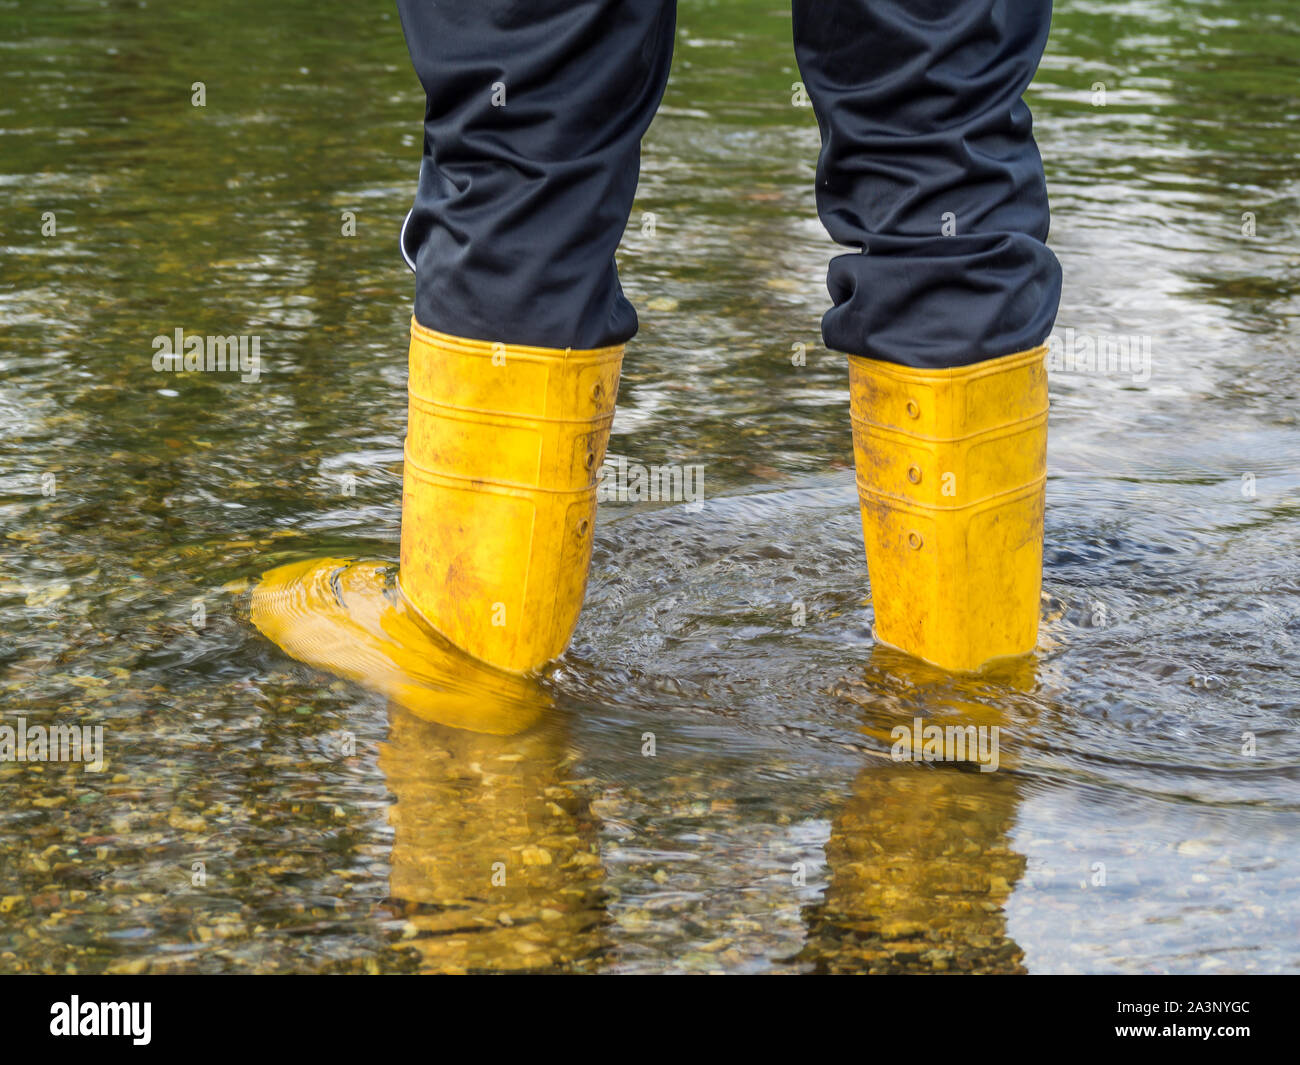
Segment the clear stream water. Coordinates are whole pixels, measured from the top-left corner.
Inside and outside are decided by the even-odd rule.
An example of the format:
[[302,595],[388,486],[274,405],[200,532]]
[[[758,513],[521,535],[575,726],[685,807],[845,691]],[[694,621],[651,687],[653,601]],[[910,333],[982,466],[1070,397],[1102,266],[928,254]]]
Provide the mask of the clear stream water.
[[[789,15],[778,2],[682,0],[673,79],[647,144],[639,197],[620,256],[624,280],[644,323],[626,361],[610,455],[640,464],[703,464],[707,504],[613,503],[602,507],[587,606],[572,649],[537,685],[544,718],[521,736],[491,738],[427,723],[362,687],[292,661],[249,625],[247,584],[270,565],[323,555],[396,560],[410,279],[394,245],[418,169],[422,104],[394,14],[381,5],[127,2],[0,0],[0,723],[102,725],[108,766],[0,762],[0,972],[574,970],[1257,972],[1300,969],[1300,441],[1296,328],[1300,305],[1300,33],[1284,0],[1062,0],[1032,100],[1054,200],[1053,245],[1066,269],[1058,337],[1139,337],[1136,364],[1053,373],[1043,640],[1036,659],[1011,670],[958,681],[875,645],[854,491],[844,358],[819,346],[824,264],[834,250],[815,218],[811,179],[818,140],[811,110],[793,106]],[[890,762],[890,729],[915,718],[1001,727],[1000,770]],[[153,338],[175,331],[261,336],[261,377],[153,371]]]

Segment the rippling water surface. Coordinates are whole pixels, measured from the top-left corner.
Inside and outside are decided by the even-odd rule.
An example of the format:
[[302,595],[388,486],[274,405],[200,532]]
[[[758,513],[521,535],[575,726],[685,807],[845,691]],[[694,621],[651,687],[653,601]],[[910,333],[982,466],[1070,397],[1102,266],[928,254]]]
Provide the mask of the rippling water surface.
[[[214,3],[0,1],[0,724],[103,726],[108,766],[0,761],[0,971],[516,970],[1256,972],[1300,969],[1300,681],[1300,439],[1296,329],[1300,306],[1300,35],[1284,0],[1063,0],[1031,99],[1055,204],[1053,244],[1067,272],[1061,344],[1131,336],[1137,359],[1121,366],[1058,365],[1053,375],[1043,641],[1033,662],[959,681],[876,646],[854,494],[844,358],[819,346],[828,240],[815,218],[811,181],[818,138],[811,111],[791,106],[790,21],[778,2],[682,0],[673,82],[647,142],[639,199],[620,254],[625,286],[643,316],[626,364],[610,455],[639,464],[703,464],[706,505],[610,504],[602,509],[586,611],[571,652],[531,690],[539,721],[516,736],[484,736],[425,722],[379,694],[292,661],[249,625],[248,583],[266,568],[317,555],[396,561],[410,281],[394,243],[418,170],[422,105],[394,13],[365,5]],[[1001,727],[1000,770],[892,763],[890,730],[915,719]],[[261,377],[153,371],[153,338],[175,331],[261,336]]]

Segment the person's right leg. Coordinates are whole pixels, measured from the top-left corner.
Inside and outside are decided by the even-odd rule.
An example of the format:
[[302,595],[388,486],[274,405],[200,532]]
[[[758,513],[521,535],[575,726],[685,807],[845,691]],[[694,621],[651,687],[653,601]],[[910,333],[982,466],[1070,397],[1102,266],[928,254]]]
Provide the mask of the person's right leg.
[[623,343],[636,332],[636,316],[618,284],[614,255],[628,220],[637,183],[640,143],[666,85],[673,43],[675,0],[479,0],[467,3],[397,0],[412,60],[427,97],[423,162],[415,205],[401,233],[403,252],[417,273],[410,359],[410,404],[404,480],[400,582],[406,596],[438,631],[469,654],[510,671],[525,672],[562,653],[578,620],[590,558],[596,482],[612,420]]
[[1047,246],[1048,208],[1043,169],[1022,95],[1033,77],[1050,28],[1051,0],[794,0],[796,54],[823,135],[816,190],[820,216],[834,240],[859,250],[832,260],[827,281],[834,304],[822,322],[826,345],[850,355],[850,392],[862,517],[878,639],[947,669],[973,670],[991,659],[1031,651],[1036,641],[1041,570],[1047,403],[1043,345],[1055,318],[1061,288],[1060,266]]

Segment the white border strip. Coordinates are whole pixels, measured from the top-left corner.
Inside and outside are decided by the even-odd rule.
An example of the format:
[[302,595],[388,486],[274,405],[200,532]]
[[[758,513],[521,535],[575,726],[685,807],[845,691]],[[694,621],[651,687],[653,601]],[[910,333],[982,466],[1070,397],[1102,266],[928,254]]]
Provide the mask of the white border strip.
[[403,222],[399,236],[399,249],[401,256],[412,273],[416,273],[416,263],[408,256],[405,246],[405,234],[414,209],[413,206],[408,212]]

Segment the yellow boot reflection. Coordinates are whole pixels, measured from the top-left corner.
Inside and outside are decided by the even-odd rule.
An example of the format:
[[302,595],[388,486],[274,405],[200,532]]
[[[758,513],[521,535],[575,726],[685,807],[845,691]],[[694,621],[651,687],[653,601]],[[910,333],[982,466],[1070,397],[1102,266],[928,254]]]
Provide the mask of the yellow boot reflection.
[[[917,719],[903,706],[865,705],[870,722],[866,730],[886,745],[907,742],[898,752],[921,758],[912,762],[883,761],[866,766],[854,782],[852,794],[834,821],[826,850],[830,881],[821,902],[807,910],[808,940],[799,958],[829,972],[944,972],[1023,973],[1023,952],[1007,933],[1004,907],[1025,867],[1025,858],[1012,849],[1009,839],[1019,803],[1018,784],[1007,768],[1014,757],[1006,732],[1006,715],[984,701],[962,698],[960,684],[927,675],[919,662],[918,685],[903,702],[932,708],[916,735]],[[966,762],[926,760],[925,725],[962,730],[963,751],[933,741],[928,753],[966,754]],[[998,768],[985,773],[978,766],[995,752]]]
[[266,573],[254,591],[250,610],[254,625],[290,655],[387,695],[392,701],[388,741],[381,747],[379,763],[396,801],[389,811],[394,830],[390,891],[423,971],[571,970],[600,955],[603,942],[603,874],[588,796],[571,773],[562,723],[538,680],[497,670],[458,650],[424,624],[397,589],[395,565],[325,559],[291,564]]
[[597,850],[596,827],[582,783],[573,782],[561,723],[552,717],[524,735],[512,737],[481,735],[431,725],[396,708],[390,718],[389,740],[381,749],[379,764],[397,801],[389,810],[394,832],[390,896],[406,918],[411,950],[417,951],[423,972],[573,971],[593,966],[605,949],[603,871]]

